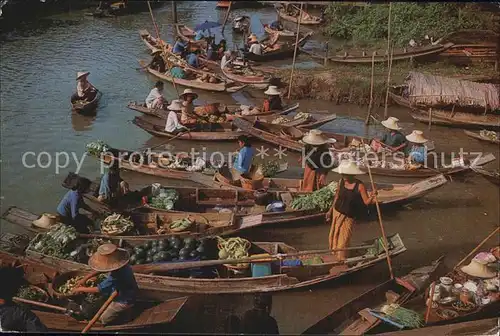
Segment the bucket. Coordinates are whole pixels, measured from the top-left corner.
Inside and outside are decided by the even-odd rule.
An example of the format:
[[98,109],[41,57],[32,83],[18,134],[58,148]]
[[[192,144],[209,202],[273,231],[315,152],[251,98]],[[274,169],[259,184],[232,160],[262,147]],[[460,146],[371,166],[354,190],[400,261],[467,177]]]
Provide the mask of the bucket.
[[262,206],[266,206],[268,204],[269,198],[271,195],[264,189],[259,189],[254,192],[255,202],[255,204]]
[[250,190],[255,190],[262,189],[263,185],[263,181],[264,177],[262,176],[260,176],[255,179],[249,179],[242,176],[240,176],[240,178],[241,184],[243,189]]
[[268,276],[272,275],[271,264],[272,263],[252,263],[251,265],[252,277],[256,278],[257,277],[261,277]]

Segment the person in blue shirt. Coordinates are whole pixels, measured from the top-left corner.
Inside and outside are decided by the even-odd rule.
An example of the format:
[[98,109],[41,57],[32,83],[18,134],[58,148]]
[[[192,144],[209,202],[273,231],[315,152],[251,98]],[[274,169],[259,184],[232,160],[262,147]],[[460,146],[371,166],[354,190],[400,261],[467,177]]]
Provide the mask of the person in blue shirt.
[[97,213],[86,204],[83,199],[83,195],[88,192],[91,184],[91,181],[85,178],[79,177],[75,186],[69,191],[65,195],[57,207],[58,221],[71,226],[75,227],[76,230],[81,233],[88,233],[89,231],[88,226],[90,222],[89,218],[79,213],[80,208],[86,210],[96,215]]
[[189,65],[194,68],[199,68],[199,65],[198,50],[196,50],[190,53],[186,56],[186,60]]
[[[116,291],[117,295],[111,303],[101,315],[100,320],[102,324],[107,325],[118,323],[126,323],[127,317],[135,303],[137,298],[139,289],[132,269],[129,264],[129,253],[124,249],[119,248],[113,244],[102,244],[89,260],[88,264],[95,272],[89,274],[79,281],[73,290],[73,293],[83,293],[102,294],[105,296],[109,296]],[[95,287],[84,287],[85,283],[99,274],[110,272],[105,279]]]
[[271,29],[280,31],[284,29],[283,28],[282,24],[278,21],[273,21],[270,25],[270,27]]
[[180,37],[176,37],[176,41],[173,47],[172,52],[177,55],[183,55],[185,52],[186,48],[186,44],[182,41]]
[[204,33],[207,31],[204,29],[202,30],[197,31],[194,39],[195,41],[199,41],[205,38],[207,36]]
[[247,174],[250,170],[252,163],[253,157],[255,152],[251,145],[247,136],[243,135],[238,137],[238,142],[240,149],[237,157],[234,163],[233,168],[241,175]]
[[407,135],[406,138],[410,143],[407,147],[407,153],[410,164],[415,164],[419,166],[425,163],[427,156],[427,150],[425,144],[428,140],[423,137],[423,132],[418,130],[414,130],[411,134]]
[[119,167],[117,161],[114,162],[117,162],[113,164],[106,173],[102,176],[100,184],[99,191],[98,202],[111,202],[117,198],[126,194],[129,192],[129,188],[128,183],[121,179],[120,174]]

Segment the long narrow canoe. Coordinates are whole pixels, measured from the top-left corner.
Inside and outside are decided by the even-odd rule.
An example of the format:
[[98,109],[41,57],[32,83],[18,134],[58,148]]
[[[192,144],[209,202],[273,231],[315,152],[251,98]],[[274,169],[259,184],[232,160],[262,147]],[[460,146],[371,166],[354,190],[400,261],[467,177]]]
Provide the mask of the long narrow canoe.
[[429,110],[425,110],[411,106],[409,100],[399,95],[389,91],[389,94],[393,100],[397,104],[411,109],[410,114],[415,120],[428,124],[430,119],[431,124],[455,127],[468,128],[484,128],[496,130],[500,130],[500,115],[490,114],[478,114],[455,111],[449,111],[438,109],[431,109],[431,112],[429,116]]
[[431,326],[422,328],[377,334],[381,336],[419,336],[423,335],[428,336],[444,336],[442,335],[451,336],[485,336],[498,335],[500,330],[498,317],[491,318],[464,322],[437,326]]
[[96,95],[92,101],[76,101],[75,103],[71,103],[72,111],[85,116],[91,116],[96,114],[96,110],[98,105],[98,103],[102,95],[102,94],[99,90]]
[[442,257],[429,265],[416,269],[401,278],[397,278],[389,280],[367,291],[321,319],[316,323],[305,330],[302,334],[310,334],[363,335],[367,333],[383,321],[375,318],[371,319],[366,319],[359,314],[365,309],[370,309],[378,311],[384,304],[388,304],[388,294],[394,299],[394,303],[401,305],[405,303],[414,295],[422,291],[427,287],[442,263]]
[[[431,57],[437,55],[450,48],[455,44],[451,43],[447,43],[442,45],[437,45],[413,49],[409,51],[405,50],[401,52],[397,52],[392,55],[392,60],[397,61],[413,59],[421,59]],[[383,55],[376,55],[373,57],[372,53],[368,53],[365,55],[350,55],[346,52],[344,55],[328,56],[328,60],[332,62],[339,63],[362,64],[371,63],[373,58],[373,62],[387,62],[389,56],[385,54]],[[324,60],[325,56],[303,48],[300,51],[308,55],[313,59]]]
[[500,173],[497,171],[489,171],[484,169],[478,168],[474,168],[473,170],[478,173],[485,178],[485,179],[498,186],[500,186]]
[[176,30],[177,36],[179,36],[184,42],[188,42],[192,44],[200,47],[206,49],[207,47],[207,43],[205,39],[196,41],[194,38],[196,34],[196,32],[187,26],[182,24],[176,24]]
[[254,75],[245,75],[236,73],[232,71],[226,67],[221,69],[225,77],[232,81],[245,84],[249,84],[254,86],[256,85],[260,88],[264,89],[270,84],[271,76],[263,74],[261,75],[256,74]]
[[[302,11],[302,17],[300,21],[301,26],[302,25],[318,25],[322,23],[324,21],[319,17],[308,14],[304,11]],[[278,12],[279,17],[287,21],[298,23],[298,15],[294,16],[290,15],[287,13],[282,9],[277,9],[277,14]]]
[[464,130],[465,134],[470,137],[477,139],[481,141],[489,142],[495,144],[500,144],[500,133],[497,132],[497,140],[495,140],[481,134],[481,133]]
[[236,140],[242,133],[233,129],[230,124],[216,124],[212,123],[208,124],[195,124],[194,129],[181,135],[172,134],[165,131],[165,121],[158,118],[144,115],[142,116],[135,117],[132,122],[136,125],[152,135],[157,137],[174,138],[181,140],[204,141],[225,141]]
[[[266,253],[270,255],[301,253],[300,260],[309,261],[298,266],[290,266],[279,261],[272,262],[271,274],[259,277],[251,277],[248,270],[244,272],[242,277],[232,278],[227,276],[227,269],[221,265],[217,267],[218,278],[186,278],[175,276],[148,275],[139,273],[146,265],[138,265],[132,266],[140,289],[145,289],[173,295],[206,294],[237,294],[267,292],[275,292],[309,287],[348,275],[373,266],[386,260],[385,250],[375,247],[380,245],[378,238],[364,242],[362,246],[354,246],[350,248],[351,252],[348,259],[338,262],[330,252],[318,251],[299,251],[293,247],[280,242],[254,242],[249,252],[250,256]],[[37,260],[41,263],[57,267],[60,271],[79,270],[90,270],[88,265],[52,257],[28,250],[26,254],[29,258]],[[389,255],[393,258],[407,250],[399,234],[389,236]],[[195,263],[197,267],[214,264],[212,260],[208,260]],[[298,257],[288,257],[283,260],[293,259],[297,261]]]
[[[295,43],[291,44],[282,44],[279,49],[266,51],[264,49],[262,54],[260,55],[248,52],[243,52],[246,59],[257,62],[265,62],[275,60],[282,60],[293,56],[295,48]],[[299,47],[302,47],[306,43],[308,38],[313,34],[310,32],[305,35],[297,42]]]
[[[150,297],[155,295],[147,289],[140,288],[138,298],[134,308],[134,315],[131,321],[124,324],[111,325],[105,326],[98,322],[92,327],[91,331],[104,333],[113,332],[137,331],[155,327],[164,326],[174,320],[187,301],[189,297],[181,297],[163,302],[146,301],[144,297]],[[0,262],[22,267],[24,271],[24,278],[27,283],[43,289],[47,291],[51,281],[56,275],[65,270],[54,264],[40,262],[40,260],[32,258],[19,256],[0,250]],[[82,320],[78,320],[68,314],[51,310],[40,310],[37,306],[31,305],[30,309],[50,331],[69,332],[81,332],[89,322]]]
[[268,24],[264,24],[264,29],[268,34],[272,35],[277,34],[282,38],[291,38],[296,36],[296,34],[294,31],[286,30],[287,29],[280,30],[276,30],[271,28]]
[[[478,155],[466,154],[463,157],[463,164],[457,161],[453,161],[453,157],[440,156],[433,152],[428,154],[428,162],[429,166],[412,170],[405,169],[401,162],[401,158],[384,156],[379,158],[379,162],[385,163],[385,167],[379,166],[371,168],[372,173],[378,175],[401,177],[413,177],[420,178],[433,176],[441,174],[449,175],[469,170],[471,166],[475,167],[484,165],[495,160],[495,156],[490,153],[486,153]],[[241,118],[236,118],[232,123],[244,132],[261,140],[269,143],[299,152],[303,152],[304,148],[304,144],[298,141],[305,135],[306,130],[300,128],[269,124],[257,121],[253,123]],[[368,143],[368,140],[358,136],[352,136],[323,132],[327,137],[337,140],[332,149],[335,154],[339,150],[345,149],[349,144],[354,139]],[[367,170],[365,167],[361,166],[360,169]]]

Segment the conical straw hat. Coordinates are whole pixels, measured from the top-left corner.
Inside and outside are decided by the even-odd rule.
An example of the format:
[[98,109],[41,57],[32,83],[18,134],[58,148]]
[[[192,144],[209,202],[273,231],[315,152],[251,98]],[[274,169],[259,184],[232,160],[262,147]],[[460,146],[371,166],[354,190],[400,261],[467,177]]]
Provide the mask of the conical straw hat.
[[101,272],[108,272],[113,271],[119,269],[124,266],[129,262],[129,254],[126,250],[119,248],[113,244],[104,244],[99,246],[97,250],[90,258],[88,262],[89,266],[96,271]]
[[167,107],[168,110],[175,111],[181,111],[182,109],[182,104],[180,100],[172,100],[171,104],[168,106]]
[[398,124],[399,119],[398,119],[394,117],[389,117],[388,119],[381,122],[382,125],[387,128],[393,130],[400,130],[402,129]]
[[267,90],[264,93],[267,95],[279,95],[281,94],[278,89],[277,86],[269,86]]
[[365,174],[356,164],[354,161],[350,160],[344,160],[342,161],[341,161],[338,167],[333,169],[332,171],[333,171],[340,174],[351,175],[360,175]]
[[490,270],[487,266],[487,262],[482,260],[477,259],[473,258],[469,264],[461,268],[461,271],[471,276],[475,277],[489,279],[487,278],[492,278],[496,276],[496,273]]
[[192,90],[188,88],[186,89],[185,89],[183,93],[179,96],[184,97],[186,95],[190,94],[194,96],[194,98],[195,100],[198,96],[198,94],[197,94]]
[[33,225],[40,228],[44,229],[48,229],[52,226],[56,224],[57,220],[56,216],[48,213],[44,213],[37,219],[32,222]]
[[423,137],[423,132],[419,130],[414,130],[412,133],[406,136],[406,139],[411,142],[416,143],[426,143],[428,140]]
[[314,129],[314,130],[309,131],[302,139],[303,142],[307,144],[314,145],[316,146],[325,144],[330,141],[329,140],[323,133],[322,131]]
[[89,72],[77,72],[76,80],[78,80],[82,77],[87,76],[91,73]]

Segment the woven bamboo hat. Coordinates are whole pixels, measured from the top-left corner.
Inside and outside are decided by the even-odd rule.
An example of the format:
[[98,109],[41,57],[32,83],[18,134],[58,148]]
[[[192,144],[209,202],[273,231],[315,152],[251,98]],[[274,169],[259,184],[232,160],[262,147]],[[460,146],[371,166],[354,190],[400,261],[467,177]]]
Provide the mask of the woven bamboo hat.
[[281,94],[278,89],[277,86],[269,86],[267,90],[264,93],[267,95],[279,95]]
[[323,133],[322,131],[314,129],[314,130],[309,131],[302,139],[303,142],[307,144],[314,145],[316,146],[325,144],[330,141],[329,140]]
[[129,254],[126,250],[119,248],[113,244],[104,244],[99,246],[97,250],[90,258],[88,262],[89,266],[96,271],[101,272],[108,272],[113,271],[119,269],[128,264],[129,260]]
[[423,137],[423,132],[419,130],[413,130],[411,134],[407,135],[406,138],[407,140],[413,143],[420,143],[422,144],[427,142],[428,140]]
[[167,106],[167,109],[173,111],[181,111],[182,109],[182,104],[180,100],[172,100],[170,104],[170,105]]
[[86,76],[87,76],[91,73],[89,72],[77,72],[76,80],[78,80],[83,77]]
[[387,128],[393,130],[400,130],[402,129],[398,124],[399,119],[398,119],[394,117],[389,117],[389,118],[381,122],[382,125]]
[[52,226],[56,224],[57,220],[56,216],[48,213],[44,213],[37,219],[32,222],[33,225],[40,228],[44,229],[48,229]]
[[190,94],[194,96],[194,98],[195,100],[198,96],[198,94],[197,94],[193,91],[191,89],[187,88],[188,89],[185,89],[183,93],[179,96],[184,99],[185,95],[189,95]]
[[357,165],[354,161],[350,160],[345,160],[341,161],[338,167],[332,170],[333,171],[340,174],[351,175],[360,175],[365,174]]
[[462,272],[474,277],[482,278],[489,279],[487,278],[492,278],[496,276],[496,273],[490,270],[487,265],[487,261],[474,258],[469,264],[461,268]]

